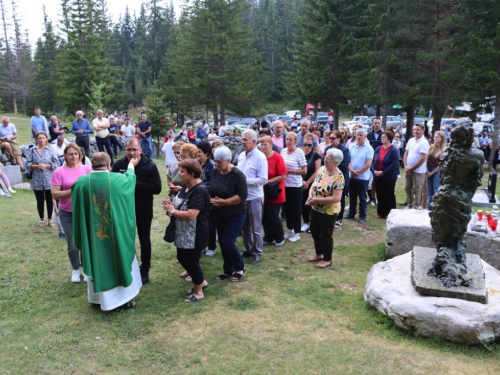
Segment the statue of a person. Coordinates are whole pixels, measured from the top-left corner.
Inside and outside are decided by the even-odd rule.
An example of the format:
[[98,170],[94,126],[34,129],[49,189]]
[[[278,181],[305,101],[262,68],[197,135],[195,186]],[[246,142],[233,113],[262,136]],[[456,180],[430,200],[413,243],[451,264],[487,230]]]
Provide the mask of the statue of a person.
[[481,184],[481,179],[483,175],[483,153],[477,149],[473,148],[473,124],[468,118],[460,118],[454,125],[451,136],[451,143],[443,152],[439,160],[441,185],[432,201],[430,214],[433,231],[432,237],[437,249],[437,255],[427,275],[438,277],[446,287],[457,286],[471,286],[471,278],[467,277],[466,255],[465,256],[467,226],[471,217],[471,201],[477,189]]

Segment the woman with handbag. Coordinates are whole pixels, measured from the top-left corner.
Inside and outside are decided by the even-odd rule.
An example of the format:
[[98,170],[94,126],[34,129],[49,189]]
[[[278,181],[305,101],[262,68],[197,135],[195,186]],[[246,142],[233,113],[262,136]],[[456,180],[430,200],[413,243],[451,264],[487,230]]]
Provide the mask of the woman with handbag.
[[284,161],[281,155],[272,149],[273,142],[271,136],[263,136],[260,140],[260,148],[267,158],[268,164],[268,182],[264,187],[264,193],[265,197],[262,220],[264,232],[263,245],[268,246],[273,244],[277,247],[283,246],[284,242],[284,234],[283,227],[280,215],[280,210],[282,205],[285,201],[285,185],[284,181],[287,171]]
[[205,279],[199,261],[201,254],[201,250],[208,245],[209,216],[210,198],[208,191],[204,184],[200,178],[202,171],[200,164],[197,160],[191,159],[186,159],[179,162],[180,176],[181,180],[184,185],[172,201],[168,200],[162,202],[163,208],[169,216],[175,218],[175,234],[174,243],[177,249],[177,258],[179,262],[190,275],[194,286],[188,292],[188,298],[183,301],[187,302],[195,302],[204,298],[203,290],[207,288],[209,284]]
[[26,168],[28,172],[32,171],[32,177],[30,181],[30,187],[35,195],[37,203],[37,208],[40,218],[39,227],[45,227],[44,210],[44,203],[46,203],[48,220],[47,225],[52,228],[56,225],[52,222],[53,204],[51,190],[52,185],[50,181],[52,174],[60,164],[54,152],[48,145],[47,135],[44,131],[36,132],[35,138],[38,145],[30,149],[27,153]]
[[239,250],[235,244],[237,237],[240,233],[246,218],[246,201],[248,193],[247,189],[246,176],[230,162],[232,157],[230,149],[225,146],[221,146],[214,150],[214,160],[216,168],[213,174],[209,191],[211,198],[212,210],[216,219],[219,244],[220,244],[223,261],[223,273],[218,276],[217,280],[224,280],[230,278],[234,282],[240,281],[245,273],[244,260]]
[[[310,134],[306,134],[303,139],[302,149],[304,153],[307,165],[307,173],[302,176],[302,187],[303,191],[302,202],[302,218],[304,223],[300,230],[303,232],[308,232],[310,228],[310,207],[305,204],[309,195],[310,186],[314,180],[317,171],[321,166],[321,156],[312,149],[314,144],[314,137]],[[325,140],[328,139],[328,147],[330,144],[330,139],[329,139],[331,131],[325,131]]]

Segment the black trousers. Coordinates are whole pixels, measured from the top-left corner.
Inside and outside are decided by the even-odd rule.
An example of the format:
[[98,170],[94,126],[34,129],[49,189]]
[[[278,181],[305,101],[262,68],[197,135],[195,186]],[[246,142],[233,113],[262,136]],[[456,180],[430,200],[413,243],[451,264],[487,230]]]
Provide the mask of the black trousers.
[[150,234],[151,230],[151,226],[153,215],[152,209],[145,211],[136,211],[136,225],[140,244],[141,250],[141,269],[146,271],[150,269],[151,265],[151,239]]
[[333,250],[333,239],[334,225],[338,215],[328,215],[311,209],[311,219],[310,230],[314,243],[316,255],[320,256],[322,255],[326,261],[331,261]]
[[109,136],[104,137],[106,138],[102,138],[96,137],[96,141],[98,149],[100,152],[104,152],[104,147],[111,159],[111,166],[115,165],[114,164],[114,159]]
[[377,214],[381,216],[387,217],[391,210],[396,208],[395,188],[396,180],[392,181],[385,181],[377,178],[376,187],[378,204],[377,207]]
[[202,284],[204,280],[204,276],[200,265],[199,260],[201,256],[201,249],[185,249],[177,248],[177,258],[181,264],[191,277],[193,284],[197,285]]
[[263,240],[270,243],[274,241],[274,242],[278,243],[284,241],[284,234],[283,227],[280,215],[281,203],[272,203],[264,202],[262,222],[263,223],[264,235]]
[[35,198],[36,196],[37,205],[37,209],[40,219],[44,219],[44,200],[46,203],[48,215],[47,216],[50,221],[52,218],[53,208],[53,204],[51,191],[50,189],[48,190],[34,190]]
[[308,198],[310,190],[310,186],[308,189],[304,190],[302,188],[302,209],[301,207],[302,218],[303,222],[309,224],[310,222],[310,214],[311,210],[310,206],[306,206],[305,204]]
[[348,197],[349,186],[345,186],[343,190],[341,199],[340,204],[341,202],[341,209],[337,217],[337,221],[342,222],[345,209],[345,199],[347,195]]
[[78,146],[83,148],[85,153],[85,156],[90,157],[89,144],[90,144],[89,140],[89,136],[84,136],[86,137],[77,137],[75,138],[75,142]]
[[286,223],[289,230],[293,229],[295,233],[300,233],[301,229],[301,218],[302,196],[302,187],[285,187],[286,200],[284,203],[284,209],[286,216]]

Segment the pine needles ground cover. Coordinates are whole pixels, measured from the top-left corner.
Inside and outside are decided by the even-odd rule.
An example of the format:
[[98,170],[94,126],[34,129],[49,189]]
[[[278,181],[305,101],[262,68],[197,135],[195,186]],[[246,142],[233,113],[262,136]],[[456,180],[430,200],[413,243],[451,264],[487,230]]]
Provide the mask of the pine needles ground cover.
[[[212,258],[203,256],[201,266],[210,285],[200,303],[187,304],[182,301],[191,285],[178,276],[182,269],[175,261],[175,248],[162,240],[167,220],[160,203],[166,191],[156,198],[152,234],[153,257],[150,283],[143,287],[136,300],[138,308],[121,313],[105,313],[95,309],[87,302],[86,283],[70,283],[71,268],[67,258],[65,241],[58,238],[56,229],[37,227],[36,203],[32,192],[20,189],[12,199],[0,199],[2,238],[0,242],[0,353],[0,374],[75,374],[88,373],[111,374],[133,373],[152,374],[210,374],[233,373],[256,374],[455,374],[500,374],[499,342],[481,346],[457,345],[438,338],[423,339],[397,328],[392,321],[369,306],[362,298],[366,277],[372,265],[385,259],[384,241],[386,221],[375,219],[375,207],[368,206],[367,224],[345,220],[342,230],[334,232],[335,247],[332,267],[320,271],[306,259],[314,253],[310,234],[301,234],[301,241],[286,244],[283,248],[265,247],[262,262],[246,265],[247,273],[240,283],[214,280],[222,270],[220,248]],[[397,202],[404,201],[404,180],[397,180]],[[157,159],[157,163],[164,177],[163,160]],[[236,244],[242,248],[241,237]],[[138,240],[135,248],[140,253]]]

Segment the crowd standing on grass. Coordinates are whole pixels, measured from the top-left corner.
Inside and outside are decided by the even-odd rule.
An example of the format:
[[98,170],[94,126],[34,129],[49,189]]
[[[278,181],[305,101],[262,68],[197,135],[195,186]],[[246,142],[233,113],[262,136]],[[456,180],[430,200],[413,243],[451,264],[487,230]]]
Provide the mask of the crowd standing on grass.
[[[367,204],[377,205],[377,219],[385,219],[396,206],[395,187],[400,168],[405,170],[406,209],[430,209],[430,203],[439,186],[439,158],[452,137],[451,128],[426,136],[426,124],[414,124],[411,138],[405,141],[400,132],[382,129],[380,118],[375,118],[369,133],[360,125],[354,126],[351,134],[348,127],[337,130],[313,124],[308,120],[292,121],[299,133],[292,130],[281,120],[256,122],[241,134],[241,146],[233,152],[222,141],[229,133],[224,125],[212,131],[205,121],[190,127],[167,131],[162,150],[166,169],[167,199],[162,199],[162,207],[172,222],[175,218],[174,244],[177,249],[177,260],[184,269],[180,276],[193,285],[184,301],[195,302],[205,298],[204,292],[209,286],[201,267],[202,254],[213,256],[219,243],[222,259],[222,271],[215,280],[241,281],[247,270],[244,262],[257,263],[264,259],[266,246],[283,247],[286,242],[298,242],[301,233],[311,233],[315,254],[308,259],[321,269],[332,265],[333,231],[342,229],[343,219],[354,220],[358,214],[360,225],[367,222]],[[36,145],[28,150],[26,168],[32,175],[30,184],[36,199],[40,227],[54,227],[53,212],[57,215],[60,225],[60,237],[65,239],[72,272],[71,282],[88,281],[88,301],[106,311],[121,311],[135,307],[133,300],[143,285],[149,283],[152,255],[151,228],[155,195],[162,193],[162,180],[153,158],[151,131],[152,125],[145,113],[141,113],[141,121],[135,126],[127,119],[98,110],[91,124],[79,110],[70,130],[63,127],[56,116],[51,116],[49,126],[38,107],[30,123]],[[0,145],[22,166],[15,125],[4,116],[0,130]],[[120,261],[113,275],[101,264],[95,264],[96,258],[108,253],[111,246],[110,238],[117,241],[119,251],[105,258],[109,264]],[[89,151],[89,136],[94,133],[99,151],[92,159],[92,169],[85,165]],[[485,133],[476,143],[487,154],[491,141]],[[140,242],[140,266],[134,252],[135,228]],[[0,176],[7,192],[14,193],[7,177],[0,171]],[[69,132],[75,134],[75,143],[69,143],[63,136]],[[243,236],[243,249],[237,249],[236,240],[240,232]],[[90,216],[95,226],[87,227]],[[124,152],[124,157],[118,158],[119,150]],[[282,220],[289,231],[285,235]]]

